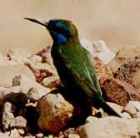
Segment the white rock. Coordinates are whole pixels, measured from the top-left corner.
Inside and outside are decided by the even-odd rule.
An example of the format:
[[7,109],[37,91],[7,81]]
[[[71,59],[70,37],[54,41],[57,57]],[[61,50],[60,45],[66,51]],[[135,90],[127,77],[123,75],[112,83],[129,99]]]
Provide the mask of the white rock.
[[130,101],[129,103],[133,105],[136,109],[139,113],[140,111],[140,102],[138,101]]
[[68,138],[79,138],[81,137],[77,134],[69,134]]
[[137,113],[137,110],[135,104],[134,105],[133,101],[129,101],[129,103],[125,106],[123,110],[128,113],[132,116],[135,117]]
[[107,47],[106,43],[102,40],[96,41],[92,43],[92,42],[86,39],[80,39],[81,45],[89,51],[93,57],[97,57],[101,60],[102,60],[104,64],[108,64],[115,56],[115,54]]
[[10,128],[11,124],[15,118],[14,119],[14,114],[12,112],[12,104],[8,102],[7,101],[4,105],[4,109],[2,115],[2,126],[4,130],[8,130]]
[[22,116],[18,116],[12,121],[11,126],[11,127],[18,128],[26,128],[27,124],[27,120],[23,117]]
[[132,118],[129,113],[124,112],[120,115],[124,118],[128,118],[128,119]]
[[17,129],[12,129],[14,130],[11,130],[10,134],[10,138],[23,138],[22,135],[21,137]]
[[86,123],[92,123],[97,120],[99,119],[93,116],[89,116],[88,118],[87,116]]
[[95,48],[96,52],[98,58],[102,60],[104,64],[108,64],[115,56],[115,54],[109,49],[104,41],[100,40],[98,41],[97,41],[93,43],[93,47]]
[[92,123],[88,123],[80,127],[80,132],[79,130],[80,136],[80,138],[127,138],[134,137],[138,138],[138,134],[140,131],[139,127],[140,123],[140,120],[130,119],[121,118],[113,117],[106,117],[104,118],[103,118],[96,120]]
[[8,134],[9,133],[4,133],[0,132],[0,138],[10,138]]
[[0,86],[7,87],[8,87],[12,86],[12,81],[14,77],[22,74],[23,76],[23,74],[27,76],[29,76],[27,77],[31,79],[29,80],[35,80],[35,77],[31,70],[27,67],[24,65],[19,64],[15,65],[0,65],[0,75],[1,73],[0,82]]
[[82,38],[81,37],[80,42],[82,46],[83,47],[88,50],[89,54],[90,52],[92,56],[95,57],[96,55],[96,51],[94,47],[93,46],[92,42],[84,38]]
[[[26,94],[28,95],[26,96],[30,96],[29,97],[34,99],[34,97],[36,101],[37,100],[43,96],[44,95],[51,91],[51,89],[45,87],[38,83],[34,80],[31,79],[25,75],[21,75],[17,81],[19,81],[19,84],[21,91]],[[37,93],[32,93],[35,92]]]

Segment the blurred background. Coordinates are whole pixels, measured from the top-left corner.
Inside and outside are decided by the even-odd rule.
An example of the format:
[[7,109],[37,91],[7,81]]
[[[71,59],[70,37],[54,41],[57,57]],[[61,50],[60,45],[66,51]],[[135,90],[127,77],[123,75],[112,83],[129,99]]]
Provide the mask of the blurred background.
[[71,20],[76,24],[78,28],[80,33],[80,37],[88,39],[92,41],[101,39],[105,41],[109,47],[113,48],[130,47],[139,47],[140,43],[140,1],[138,0],[78,0],[21,0],[0,0],[0,50],[5,51],[12,48],[26,48],[34,52],[39,49],[47,46],[51,44],[51,40],[46,30],[42,27],[24,20],[23,17],[31,17],[39,19],[42,21],[46,21],[53,18],[63,18]]

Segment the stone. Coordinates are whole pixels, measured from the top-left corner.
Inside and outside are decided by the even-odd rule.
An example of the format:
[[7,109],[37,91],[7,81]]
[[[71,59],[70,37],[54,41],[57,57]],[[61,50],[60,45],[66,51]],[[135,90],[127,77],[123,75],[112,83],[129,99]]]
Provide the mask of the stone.
[[23,136],[25,134],[25,130],[23,128],[19,128],[21,129],[18,129],[19,134]]
[[121,117],[131,119],[132,118],[130,114],[126,112],[122,112],[124,113],[121,113]]
[[68,138],[79,138],[81,137],[77,134],[70,134],[69,133]]
[[10,132],[10,138],[23,138],[19,133],[17,129],[12,129]]
[[44,134],[42,133],[37,133],[36,136],[36,138],[43,138],[44,136]]
[[130,101],[129,103],[131,104],[136,108],[137,112],[140,112],[140,102],[138,101]]
[[102,84],[101,82],[101,87],[103,90],[103,95],[106,99],[107,101],[119,104],[119,105],[123,106],[127,105],[127,104],[130,100],[134,100],[139,101],[140,99],[140,94],[139,94],[137,89],[135,89],[132,85],[127,83],[128,82],[118,80],[118,79],[111,78],[107,78]]
[[38,125],[41,130],[46,131],[48,130],[49,131],[53,133],[58,133],[61,129],[65,127],[70,120],[72,116],[73,112],[73,106],[68,102],[64,99],[62,95],[58,93],[56,94],[51,94],[51,93],[44,96],[38,101],[38,105],[37,108],[40,114],[38,121]]
[[21,90],[20,91],[20,87],[16,86],[17,87],[8,87],[10,88],[2,87],[1,85],[0,90],[0,106],[2,106],[3,105],[6,98],[6,97],[12,93],[15,94],[19,93]]
[[14,77],[20,75],[20,74],[24,74],[24,75],[28,76],[28,78],[32,79],[30,80],[35,80],[35,77],[31,70],[29,68],[22,64],[17,64],[13,65],[0,65],[0,72],[1,76],[0,81],[0,86],[7,87],[8,87],[12,86],[12,81]]
[[96,69],[97,76],[99,79],[101,84],[102,83],[103,83],[106,78],[108,78],[108,79],[113,77],[113,75],[111,69],[107,66],[98,58],[94,58],[93,65],[94,65]]
[[80,138],[128,138],[132,137],[139,138],[138,135],[138,134],[140,131],[139,126],[140,120],[132,119],[121,118],[113,117],[106,117],[93,121],[95,122],[87,123],[79,128],[79,130]]
[[14,119],[14,114],[12,112],[12,104],[8,102],[5,102],[4,107],[2,114],[2,126],[4,131],[9,130],[11,126],[11,124],[15,118]]
[[45,87],[38,83],[34,80],[31,79],[25,75],[21,75],[21,76],[17,78],[16,82],[18,83],[20,88],[22,92],[26,94],[27,96],[28,97],[32,99],[37,100],[43,96],[44,95],[50,92],[50,89]]
[[19,116],[15,117],[15,118],[12,122],[10,126],[13,128],[26,128],[27,124],[27,120],[23,117],[22,116]]
[[133,105],[133,101],[129,101],[129,103],[125,106],[123,110],[128,113],[133,117],[136,117],[137,111],[137,110],[134,104]]
[[99,119],[93,116],[89,116],[88,118],[87,116],[86,123],[92,123],[97,120]]
[[8,134],[9,133],[4,133],[0,132],[0,138],[10,138]]
[[101,60],[103,60],[101,61],[105,64],[107,64],[112,61],[115,57],[115,53],[114,53],[108,48],[106,44],[103,40],[98,40],[100,41],[95,41],[93,44],[94,49],[95,49],[97,57]]

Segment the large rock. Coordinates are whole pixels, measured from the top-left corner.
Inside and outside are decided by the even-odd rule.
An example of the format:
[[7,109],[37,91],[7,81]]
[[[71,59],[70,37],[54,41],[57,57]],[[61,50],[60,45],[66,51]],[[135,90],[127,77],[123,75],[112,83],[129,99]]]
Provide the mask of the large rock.
[[104,81],[101,85],[101,86],[103,90],[103,94],[106,99],[107,100],[111,102],[117,103],[118,104],[124,106],[131,100],[134,100],[139,101],[140,99],[140,95],[137,89],[135,89],[132,85],[125,82],[126,81],[121,81],[117,79],[110,78],[105,80]]
[[32,99],[37,100],[49,92],[50,92],[50,89],[45,87],[38,83],[34,80],[30,79],[28,76],[24,75],[18,75],[20,76],[16,76],[15,80],[13,85],[17,85],[19,86],[21,91],[25,94],[28,95],[26,96]]
[[20,64],[18,64],[12,65],[8,64],[6,65],[0,65],[0,76],[1,74],[0,81],[0,86],[7,86],[5,87],[9,86],[8,87],[12,85],[12,81],[15,76],[21,74],[23,74],[27,76],[32,80],[35,80],[35,78],[32,72],[29,68],[24,65]]
[[107,117],[99,119],[94,119],[93,122],[88,123],[80,127],[79,133],[81,138],[128,138],[132,137],[139,138],[138,132],[139,134],[140,130],[139,128],[140,122],[140,120],[138,119],[128,119],[113,117]]
[[51,94],[46,95],[39,100],[38,105],[38,109],[40,113],[40,116],[38,121],[38,125],[43,131],[47,131],[47,130],[53,133],[57,133],[58,132],[67,125],[67,124],[70,120],[72,116],[73,110],[73,106],[63,98],[63,96],[58,93],[57,94],[53,94],[49,93]]

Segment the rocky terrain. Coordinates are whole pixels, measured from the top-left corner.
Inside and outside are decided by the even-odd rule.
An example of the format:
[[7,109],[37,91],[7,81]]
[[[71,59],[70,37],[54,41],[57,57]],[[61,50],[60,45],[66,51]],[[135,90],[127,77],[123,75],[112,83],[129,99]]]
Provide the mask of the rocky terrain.
[[[119,53],[115,54],[109,50],[105,43],[102,41],[96,42],[93,44],[84,40],[82,43],[91,53],[91,58],[95,59],[96,70],[103,92],[103,96],[108,103],[122,118],[119,118],[114,116],[110,116],[101,109],[92,108],[92,114],[88,116],[85,122],[76,126],[69,125],[74,114],[75,106],[62,95],[62,91],[57,87],[60,86],[61,82],[55,68],[54,68],[50,53],[51,47],[47,47],[36,53],[32,54],[20,49],[10,50],[4,55],[0,55],[0,72],[4,77],[0,78],[0,137],[3,138],[109,138],[140,138],[140,84],[139,80],[140,58],[139,56],[129,58],[121,56]],[[114,67],[114,63],[119,65]],[[82,114],[78,113],[79,117]]]

